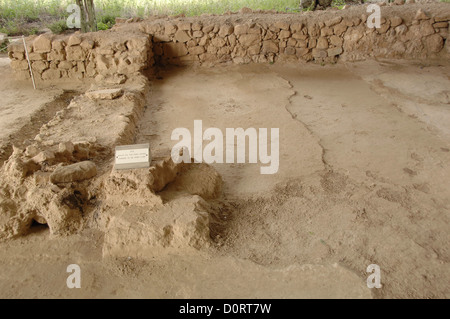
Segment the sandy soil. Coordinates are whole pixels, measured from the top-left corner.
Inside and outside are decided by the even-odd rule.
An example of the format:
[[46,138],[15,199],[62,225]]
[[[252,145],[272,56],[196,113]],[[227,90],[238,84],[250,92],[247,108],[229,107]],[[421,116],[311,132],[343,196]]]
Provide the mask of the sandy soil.
[[[223,200],[226,204],[220,225],[216,225],[214,245],[207,249],[157,250],[147,258],[102,258],[104,233],[88,228],[78,235],[62,238],[51,238],[45,226],[34,226],[31,235],[0,244],[0,297],[51,297],[74,298],[80,297],[195,298],[306,298],[310,297],[351,298],[415,298],[449,297],[449,210],[450,146],[448,124],[450,113],[450,66],[447,62],[424,64],[409,62],[367,61],[344,65],[258,65],[176,69],[166,70],[153,79],[146,112],[139,125],[138,142],[149,142],[154,153],[169,151],[174,143],[170,139],[172,129],[180,127],[193,128],[193,120],[203,119],[203,127],[234,128],[280,128],[280,169],[275,175],[259,175],[260,164],[213,164],[224,180]],[[66,288],[66,267],[74,262],[82,268],[82,290]],[[383,288],[370,290],[366,285],[366,269],[371,263],[381,266]],[[54,96],[47,91],[20,93],[43,98],[35,104],[36,110]],[[14,92],[15,82],[2,78],[1,92]],[[20,100],[6,107],[24,107]]]
[[18,81],[14,80],[14,75],[9,66],[10,60],[6,54],[0,54],[0,72],[1,76],[0,81],[1,94],[0,113],[0,126],[2,129],[0,132],[0,161],[1,165],[11,154],[12,150],[12,145],[21,145],[28,140],[33,139],[42,125],[48,122],[54,115],[58,111],[66,107],[72,97],[86,89],[87,84],[68,82],[70,81],[59,81],[59,83],[48,83],[36,82],[37,90],[34,90],[32,81]]

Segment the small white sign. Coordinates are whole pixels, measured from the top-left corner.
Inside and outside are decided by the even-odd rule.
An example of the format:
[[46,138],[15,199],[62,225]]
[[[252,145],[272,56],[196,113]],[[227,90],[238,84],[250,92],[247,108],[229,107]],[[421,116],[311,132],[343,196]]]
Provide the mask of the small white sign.
[[151,158],[149,144],[141,144],[137,145],[130,145],[120,146],[116,147],[115,156],[115,169],[126,169],[141,168],[145,168],[150,166]]
[[129,150],[117,150],[116,153],[116,164],[124,164],[135,163],[148,162],[149,154],[149,150],[147,149],[133,149]]

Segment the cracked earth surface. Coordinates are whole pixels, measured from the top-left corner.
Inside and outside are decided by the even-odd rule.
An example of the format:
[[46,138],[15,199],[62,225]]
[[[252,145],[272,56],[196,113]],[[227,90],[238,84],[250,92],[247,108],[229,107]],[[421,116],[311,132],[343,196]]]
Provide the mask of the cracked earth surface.
[[[28,236],[2,245],[0,290],[3,297],[112,297],[243,298],[372,297],[379,298],[422,297],[449,297],[448,244],[450,197],[450,147],[448,126],[449,110],[450,65],[429,65],[401,62],[367,62],[344,65],[255,65],[206,68],[173,69],[162,72],[152,80],[146,113],[139,123],[137,143],[149,142],[153,153],[167,153],[176,142],[170,140],[172,129],[185,127],[193,132],[194,120],[203,120],[203,128],[216,127],[225,132],[225,128],[280,128],[280,164],[278,174],[260,175],[261,164],[212,164],[224,179],[221,228],[213,247],[199,251],[193,249],[157,251],[147,259],[121,258],[102,259],[103,234],[91,229],[64,239],[50,239],[45,230],[37,230]],[[84,290],[70,291],[65,287],[65,266],[76,261],[83,269]],[[366,267],[371,264],[380,265],[383,288],[370,290],[366,285]],[[24,265],[24,261],[33,261],[33,267]]]

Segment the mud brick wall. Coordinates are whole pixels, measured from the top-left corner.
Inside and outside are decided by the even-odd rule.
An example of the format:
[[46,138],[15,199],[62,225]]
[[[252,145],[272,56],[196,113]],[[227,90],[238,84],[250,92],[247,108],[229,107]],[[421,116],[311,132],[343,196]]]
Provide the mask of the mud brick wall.
[[430,11],[424,11],[415,5],[381,7],[381,28],[368,28],[366,21],[369,15],[364,6],[355,6],[345,10],[306,13],[300,14],[233,14],[222,16],[203,16],[199,18],[163,19],[141,23],[141,31],[153,37],[155,60],[163,64],[182,64],[232,61],[239,64],[246,63],[260,63],[275,62],[279,60],[334,62],[340,59],[350,61],[354,61],[372,57],[383,58],[411,58],[420,59],[450,57],[450,41],[448,41],[450,12],[448,4],[443,4],[444,10],[435,9]]
[[[47,80],[53,80],[61,78],[72,78],[76,79],[91,78],[98,76],[117,75],[129,75],[146,69],[149,64],[153,64],[152,59],[152,44],[148,37],[140,34],[115,32],[111,31],[82,34],[75,33],[71,35],[59,36],[48,34],[26,38],[27,48],[31,62],[33,73],[36,79]],[[11,60],[11,66],[19,78],[29,78],[28,63],[26,59],[23,41],[19,41],[10,45],[8,50]]]

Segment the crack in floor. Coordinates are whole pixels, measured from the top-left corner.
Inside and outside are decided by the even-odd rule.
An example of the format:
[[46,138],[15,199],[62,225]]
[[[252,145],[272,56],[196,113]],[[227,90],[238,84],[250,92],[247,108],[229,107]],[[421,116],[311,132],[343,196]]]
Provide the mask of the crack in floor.
[[297,121],[298,122],[304,126],[311,135],[312,136],[316,139],[317,139],[317,143],[320,147],[322,151],[321,160],[325,167],[325,170],[329,172],[333,171],[333,167],[327,162],[326,157],[326,150],[324,146],[322,145],[321,138],[317,136],[307,124],[299,119],[298,115],[292,112],[289,108],[290,105],[292,105],[292,98],[298,95],[298,91],[294,89],[294,87],[291,82],[278,74],[275,75],[277,76],[288,84],[293,93],[288,97],[288,102],[285,106],[285,110],[289,113],[293,120]]

